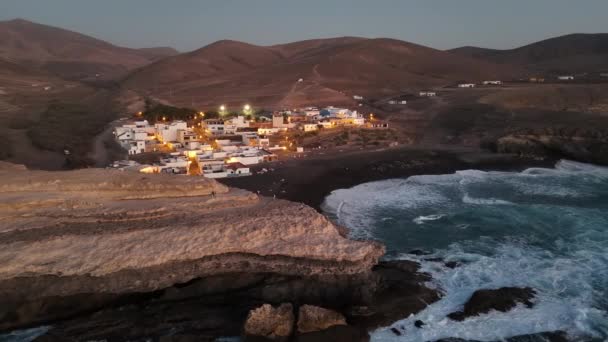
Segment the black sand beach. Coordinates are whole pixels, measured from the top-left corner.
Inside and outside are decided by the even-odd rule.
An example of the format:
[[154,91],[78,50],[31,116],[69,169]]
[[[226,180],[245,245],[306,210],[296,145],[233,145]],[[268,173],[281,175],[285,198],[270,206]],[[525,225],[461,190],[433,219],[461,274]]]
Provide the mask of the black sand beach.
[[[251,168],[254,175],[247,177],[220,179],[223,184],[251,191],[264,196],[273,197],[304,203],[319,210],[324,198],[334,190],[347,188],[367,182],[425,174],[443,174],[465,169],[471,169],[505,171],[519,171],[529,167],[540,166],[552,166],[556,160],[547,159],[541,160],[506,154],[497,154],[474,149],[452,148],[440,148],[432,149],[416,147],[399,147],[373,150],[354,150],[339,152],[334,151],[330,153],[298,158],[297,156],[285,157],[277,162],[257,165]],[[259,172],[264,169],[268,172]]]

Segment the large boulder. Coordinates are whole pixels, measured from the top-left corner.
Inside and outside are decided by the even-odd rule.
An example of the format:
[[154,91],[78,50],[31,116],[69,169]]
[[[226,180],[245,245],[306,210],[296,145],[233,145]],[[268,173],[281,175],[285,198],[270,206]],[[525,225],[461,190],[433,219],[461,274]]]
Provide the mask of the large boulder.
[[303,305],[299,308],[298,323],[297,321],[298,333],[306,333],[324,330],[336,325],[347,325],[345,317],[341,314],[332,310],[310,305]]
[[479,290],[475,292],[465,305],[463,311],[454,312],[448,315],[451,320],[462,321],[467,318],[490,312],[492,310],[506,312],[514,308],[518,303],[522,303],[528,307],[534,306],[531,301],[535,295],[535,291],[531,288],[504,287],[499,289],[487,290]]
[[262,337],[270,339],[285,339],[292,335],[295,321],[292,304],[284,303],[277,307],[274,307],[269,304],[265,304],[258,308],[250,311],[244,326],[244,334],[247,336]]

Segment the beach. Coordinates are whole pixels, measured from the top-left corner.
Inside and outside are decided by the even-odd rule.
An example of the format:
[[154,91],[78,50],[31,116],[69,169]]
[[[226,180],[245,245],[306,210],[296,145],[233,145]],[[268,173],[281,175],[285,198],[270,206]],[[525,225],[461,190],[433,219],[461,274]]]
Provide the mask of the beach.
[[285,156],[277,162],[257,165],[251,168],[254,175],[248,177],[230,178],[219,180],[226,185],[251,191],[267,197],[283,199],[306,204],[318,210],[326,197],[334,190],[347,188],[367,182],[425,174],[443,174],[468,169],[512,171],[520,171],[529,167],[552,166],[557,161],[552,159],[537,159],[508,154],[498,154],[476,149],[441,147],[430,148],[405,146],[370,150],[341,150],[328,152],[316,151],[306,156],[291,155]]

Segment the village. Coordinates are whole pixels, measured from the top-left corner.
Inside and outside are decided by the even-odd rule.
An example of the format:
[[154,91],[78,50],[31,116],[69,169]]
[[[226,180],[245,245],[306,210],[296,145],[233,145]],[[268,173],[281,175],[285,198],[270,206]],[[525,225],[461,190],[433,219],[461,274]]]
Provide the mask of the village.
[[[364,115],[355,110],[330,106],[322,108],[310,107],[270,112],[264,111],[255,111],[251,105],[246,104],[238,111],[229,111],[226,105],[220,105],[217,111],[207,112],[192,110],[186,115],[176,117],[164,114],[163,108],[174,108],[166,106],[150,111],[136,113],[135,117],[114,128],[114,136],[119,145],[127,151],[128,159],[113,162],[111,167],[126,170],[134,170],[143,173],[166,173],[180,175],[190,175],[217,178],[239,177],[252,175],[252,166],[279,160],[279,156],[292,155],[305,155],[312,147],[302,145],[302,138],[318,135],[322,132],[342,132],[348,136],[348,128],[363,130],[388,130],[389,122],[378,119],[373,113]],[[446,88],[465,89],[479,86],[490,87],[503,86],[503,80],[487,80],[479,83],[469,82],[462,82]],[[386,101],[387,105],[402,106],[408,105],[407,97],[394,97]],[[435,90],[420,90],[413,98],[435,98],[439,93]],[[545,79],[541,77],[532,77],[524,81],[532,83],[544,83]],[[144,159],[143,163],[137,156],[149,154],[158,156],[157,160]],[[364,96],[352,95],[352,99],[357,102],[359,107],[363,106]],[[574,76],[558,76],[557,81],[574,81]],[[266,168],[258,172],[268,172]],[[321,144],[315,148],[322,149]]]
[[[298,145],[295,136],[312,136],[321,131],[335,130],[346,127],[376,130],[388,129],[388,123],[377,119],[371,113],[365,117],[356,111],[332,106],[320,109],[315,107],[279,111],[254,115],[251,105],[245,105],[239,113],[229,113],[225,105],[221,105],[215,116],[201,112],[196,112],[182,120],[172,120],[160,113],[154,113],[155,122],[147,121],[143,112],[137,113],[135,119],[114,128],[115,139],[128,154],[128,159],[114,162],[111,167],[126,170],[134,170],[143,173],[165,173],[181,175],[203,176],[207,178],[222,178],[247,176],[252,174],[250,166],[278,160],[279,155],[304,153],[304,147]],[[160,156],[159,160],[151,163],[141,163],[136,161],[138,155],[153,153]]]

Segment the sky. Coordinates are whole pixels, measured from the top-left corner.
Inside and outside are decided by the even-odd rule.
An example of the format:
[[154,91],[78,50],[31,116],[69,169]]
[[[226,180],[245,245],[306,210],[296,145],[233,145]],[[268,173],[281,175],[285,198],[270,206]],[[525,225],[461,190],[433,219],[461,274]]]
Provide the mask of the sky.
[[18,18],[77,31],[122,46],[137,48],[159,46],[170,46],[182,51],[190,51],[222,39],[232,39],[260,45],[270,45],[306,39],[343,36],[380,37],[394,38],[442,49],[448,49],[468,45],[502,49],[513,48],[544,39],[570,33],[608,33],[608,0],[330,0],[0,0],[0,21]]

